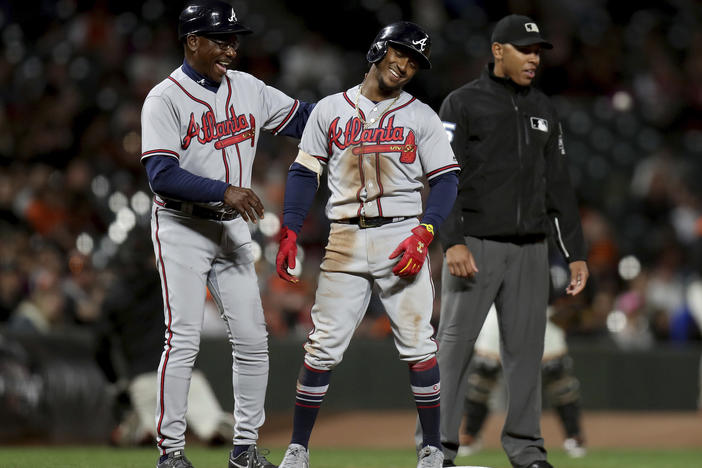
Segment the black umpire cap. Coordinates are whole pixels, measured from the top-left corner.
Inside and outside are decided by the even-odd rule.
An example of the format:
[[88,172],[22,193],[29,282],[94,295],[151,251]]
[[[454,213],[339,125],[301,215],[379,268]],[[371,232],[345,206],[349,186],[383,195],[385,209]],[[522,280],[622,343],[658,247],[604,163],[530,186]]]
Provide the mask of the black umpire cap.
[[522,15],[511,14],[501,19],[496,25],[493,31],[491,42],[508,43],[518,46],[526,46],[535,44],[539,44],[546,49],[552,49],[553,45],[542,38],[537,24],[529,17]]

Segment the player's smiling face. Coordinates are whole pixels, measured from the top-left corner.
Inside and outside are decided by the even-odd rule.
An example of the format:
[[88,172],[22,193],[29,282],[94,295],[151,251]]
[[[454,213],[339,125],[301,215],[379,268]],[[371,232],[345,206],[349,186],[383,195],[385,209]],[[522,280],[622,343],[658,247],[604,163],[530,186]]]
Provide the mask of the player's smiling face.
[[[530,86],[534,78],[540,62],[541,45],[536,44],[525,46],[517,46],[510,44],[496,44],[493,44],[493,53],[495,57],[495,75],[499,76],[508,77],[516,83],[522,86]],[[496,45],[500,47],[495,48]]]
[[385,93],[397,93],[409,82],[419,69],[419,64],[413,56],[401,49],[388,46],[388,50],[383,59],[375,64],[377,71],[378,85],[380,90]]
[[193,68],[201,74],[216,82],[221,82],[222,78],[226,73],[227,69],[231,68],[236,57],[239,44],[238,39],[236,34],[220,35],[209,37],[192,35],[188,37],[187,47],[190,52],[188,61]]

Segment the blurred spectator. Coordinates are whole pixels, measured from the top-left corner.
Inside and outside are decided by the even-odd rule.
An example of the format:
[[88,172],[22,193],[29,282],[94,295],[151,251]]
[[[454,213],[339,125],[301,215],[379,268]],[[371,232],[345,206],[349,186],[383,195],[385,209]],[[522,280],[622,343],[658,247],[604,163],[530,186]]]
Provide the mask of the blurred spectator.
[[11,313],[16,309],[20,302],[22,297],[22,284],[20,276],[16,269],[16,265],[12,263],[2,263],[0,266],[0,323],[7,321]]
[[30,293],[17,307],[10,318],[8,326],[10,330],[22,333],[29,333],[46,334],[56,330],[63,321],[65,301],[59,286],[59,277],[56,272],[46,269],[39,269],[34,272],[30,282]]
[[648,318],[650,313],[647,309],[647,305],[645,299],[645,288],[647,283],[646,274],[641,274],[635,278],[632,282],[630,290],[619,295],[616,300],[614,305],[616,310],[623,314],[624,318],[624,323],[614,335],[615,342],[623,349],[629,350],[638,349],[649,349],[653,344],[654,338]]

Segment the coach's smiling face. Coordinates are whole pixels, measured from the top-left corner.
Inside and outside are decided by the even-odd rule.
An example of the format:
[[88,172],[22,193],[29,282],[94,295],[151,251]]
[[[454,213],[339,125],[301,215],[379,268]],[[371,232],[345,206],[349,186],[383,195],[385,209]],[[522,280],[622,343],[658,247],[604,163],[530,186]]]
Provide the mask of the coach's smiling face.
[[217,83],[221,82],[222,78],[225,74],[228,68],[231,68],[237,53],[239,42],[236,34],[227,34],[208,37],[192,35],[188,36],[186,42],[186,57],[189,63],[196,71]]

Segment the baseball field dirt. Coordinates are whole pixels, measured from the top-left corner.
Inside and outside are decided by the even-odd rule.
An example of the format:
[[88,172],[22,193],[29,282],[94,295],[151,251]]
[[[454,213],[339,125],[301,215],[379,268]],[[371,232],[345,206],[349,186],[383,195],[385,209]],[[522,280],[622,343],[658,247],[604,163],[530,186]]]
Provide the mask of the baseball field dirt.
[[[592,448],[632,448],[643,447],[660,449],[667,448],[702,448],[702,412],[630,412],[586,411],[583,415],[583,424],[588,446]],[[326,414],[322,411],[312,434],[311,447],[352,447],[395,448],[412,447],[416,412],[403,411],[352,411]],[[263,443],[272,446],[286,446],[290,439],[292,414],[270,414],[260,435]],[[547,448],[560,448],[563,441],[562,431],[555,413],[546,410],[542,419],[542,431]],[[483,438],[485,448],[499,448],[501,428],[504,420],[504,413],[492,413],[486,423]]]

